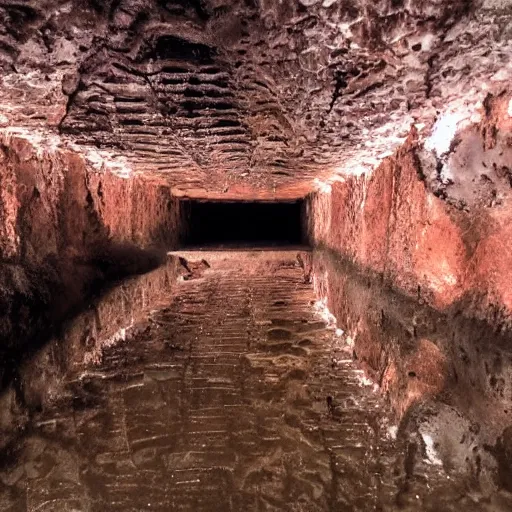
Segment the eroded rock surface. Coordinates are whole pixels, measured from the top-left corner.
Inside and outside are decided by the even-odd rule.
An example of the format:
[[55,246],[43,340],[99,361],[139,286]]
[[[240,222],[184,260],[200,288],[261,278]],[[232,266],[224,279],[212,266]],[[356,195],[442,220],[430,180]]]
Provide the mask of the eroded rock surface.
[[[510,491],[510,401],[512,298],[508,276],[512,267],[511,136],[511,7],[509,0],[391,0],[372,2],[365,0],[114,0],[5,0],[0,5],[0,319],[3,429],[12,433],[12,420],[33,426],[1,475],[3,508],[32,510],[145,506],[146,495],[157,508],[287,509],[292,502],[308,510],[389,508],[436,510],[508,510],[506,494],[495,494],[495,485]],[[176,300],[152,316],[131,341],[108,349],[99,367],[86,366],[101,355],[102,339],[116,338],[115,322],[96,337],[102,314],[78,316],[88,334],[55,338],[55,328],[107,283],[161,264],[186,225],[177,198],[268,200],[304,198],[308,193],[308,227],[313,245],[329,250],[315,259],[254,261],[258,274],[223,259],[216,270],[209,263],[178,260],[184,283]],[[386,392],[402,422],[399,436],[403,445],[389,455],[379,427],[381,400],[355,387],[353,356]],[[312,279],[354,344],[341,366],[332,333],[314,321],[310,309]],[[445,472],[462,470],[469,480],[444,481]],[[40,372],[30,385],[21,386],[31,371]],[[150,273],[144,286],[161,282]],[[115,313],[114,292],[105,299]],[[350,418],[338,417],[340,402]],[[144,493],[133,491],[143,481]]]
[[277,3],[268,1],[214,0],[196,2],[127,0],[112,2],[50,0],[46,2],[2,2],[0,23],[2,79],[1,103],[3,124],[42,125],[83,144],[104,147],[114,156],[125,155],[137,170],[165,178],[182,194],[236,194],[243,190],[260,191],[276,187],[284,195],[305,195],[317,175],[368,170],[405,140],[412,123],[428,127],[449,107],[465,109],[482,101],[488,92],[499,93],[510,80],[510,6],[508,1],[395,1],[369,2],[365,0],[336,1],[288,0]]
[[12,345],[2,346],[4,361],[2,387],[0,394],[0,451],[5,455],[11,445],[25,429],[29,428],[32,415],[53,405],[67,395],[67,375],[81,371],[85,365],[99,362],[104,349],[126,340],[154,308],[167,304],[179,274],[178,258],[170,257],[159,268],[141,275],[129,278],[112,286],[89,298],[80,312],[64,320],[59,318],[56,326],[44,324],[36,315],[46,316],[44,311],[33,312],[32,328],[36,331],[34,336],[28,339],[22,337],[22,325],[18,327],[19,336]]
[[93,293],[97,293],[109,283],[127,276],[148,271],[165,261],[166,250],[175,246],[178,236],[179,205],[171,196],[169,188],[143,180],[123,178],[104,169],[95,169],[84,156],[72,150],[53,146],[49,140],[36,138],[26,133],[11,134],[0,139],[0,333],[3,364],[0,373],[4,385],[26,353],[41,347],[66,315],[73,314]]
[[447,407],[459,418],[457,423],[465,425],[462,431],[446,427],[446,435],[451,438],[451,449],[445,448],[447,464],[451,465],[449,451],[478,481],[483,471],[489,479],[489,467],[496,467],[495,451],[490,449],[510,425],[512,361],[510,350],[512,336],[509,329],[499,329],[493,324],[464,315],[464,309],[449,308],[441,312],[425,303],[398,292],[366,269],[355,266],[332,251],[317,252],[313,260],[313,272],[317,293],[336,317],[348,336],[353,356],[389,398],[399,417],[403,418],[403,427],[416,416],[416,409],[430,411],[427,418],[440,408]]
[[[454,307],[464,311],[464,315],[487,320],[498,328],[510,329],[512,308],[506,269],[511,265],[509,222],[512,205],[511,189],[508,176],[510,149],[510,117],[508,113],[509,96],[491,99],[495,107],[489,106],[488,115],[478,124],[472,125],[454,139],[452,152],[447,149],[442,158],[435,159],[413,130],[407,141],[392,157],[386,158],[372,174],[340,178],[322,192],[311,196],[308,216],[312,243],[332,249],[356,266],[376,274],[392,287],[409,296],[425,302],[440,310]],[[452,169],[452,180],[443,182],[443,178]]]

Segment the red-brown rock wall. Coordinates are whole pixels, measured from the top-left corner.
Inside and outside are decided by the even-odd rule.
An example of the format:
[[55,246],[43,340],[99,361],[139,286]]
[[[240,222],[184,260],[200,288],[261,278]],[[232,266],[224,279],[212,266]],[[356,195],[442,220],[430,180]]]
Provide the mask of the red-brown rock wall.
[[[310,197],[308,205],[309,232],[312,243],[330,255],[327,259],[317,255],[313,268],[318,293],[353,342],[354,352],[368,373],[388,392],[399,415],[403,416],[411,405],[422,399],[454,392],[450,402],[472,413],[472,419],[485,418],[490,409],[494,410],[495,429],[509,425],[512,367],[512,358],[509,353],[512,340],[512,296],[510,275],[512,271],[512,200],[510,175],[503,161],[511,147],[509,97],[504,96],[488,102],[480,124],[469,126],[457,135],[450,151],[435,165],[449,167],[453,178],[437,188],[433,185],[425,152],[414,129],[403,147],[379,166],[371,176],[350,176],[332,183],[331,188]],[[359,276],[358,286],[351,285],[353,273]],[[481,161],[473,161],[477,150]]]
[[454,327],[453,332],[447,332],[446,317],[435,314],[432,309],[391,291],[357,269],[330,251],[320,251],[315,253],[313,260],[315,289],[324,299],[328,308],[339,320],[339,326],[344,330],[347,346],[369,376],[389,397],[399,417],[403,416],[409,407],[418,398],[432,397],[441,392],[448,383],[453,383],[455,372],[447,363],[447,357],[443,354],[446,340],[451,336],[459,334],[459,329]]
[[488,322],[463,316],[456,310],[439,311],[416,299],[392,290],[374,275],[355,266],[331,250],[314,251],[313,262],[315,288],[329,310],[338,320],[338,325],[344,332],[339,339],[340,344],[360,365],[365,372],[389,399],[400,422],[399,432],[411,434],[418,431],[435,433],[435,450],[447,467],[452,467],[450,460],[459,459],[458,468],[470,473],[475,482],[483,482],[490,475],[492,480],[496,480],[496,468],[509,475],[512,468],[512,459],[505,457],[501,460],[503,440],[509,439],[512,420],[512,376],[511,333],[497,329]]
[[[331,194],[318,194],[312,198],[311,232],[314,243],[333,249],[357,265],[381,275],[395,287],[412,296],[416,296],[420,287],[420,294],[435,306],[444,307],[454,302],[462,293],[462,283],[466,262],[466,252],[460,228],[455,219],[457,212],[452,215],[440,199],[428,192],[417,173],[413,146],[405,146],[393,157],[388,159],[369,177],[364,176],[348,178],[343,182],[333,183]],[[321,210],[329,228],[315,223],[317,209]],[[330,203],[329,214],[325,213],[325,202]]]
[[91,243],[105,240],[135,243],[142,247],[159,245],[171,247],[177,243],[177,208],[168,188],[148,182],[142,177],[137,176],[124,178],[111,173],[94,171],[79,154],[67,149],[53,149],[37,146],[31,141],[19,136],[6,137],[1,142],[0,159],[2,163],[0,178],[4,182],[2,187],[1,250],[2,260],[16,261],[28,250],[34,258],[44,258],[48,255],[73,247],[83,253],[92,251]]
[[0,335],[2,351],[22,353],[21,343],[38,332],[38,338],[43,338],[45,332],[80,305],[86,297],[101,290],[110,280],[149,270],[162,262],[166,251],[177,245],[180,208],[177,200],[172,198],[169,188],[145,180],[138,176],[121,177],[107,170],[97,171],[80,155],[71,149],[57,146],[49,139],[31,134],[4,134],[0,138]]
[[[501,311],[499,321],[511,325],[512,302],[508,274],[512,266],[512,240],[511,236],[512,200],[506,169],[502,171],[504,180],[486,177],[485,191],[489,180],[495,182],[491,196],[499,198],[491,203],[475,200],[471,208],[460,208],[432,192],[425,178],[417,134],[413,131],[404,146],[380,165],[371,176],[352,176],[332,184],[330,193],[317,193],[310,198],[310,237],[314,244],[330,248],[361,268],[377,274],[395,289],[441,310],[464,303],[464,313],[495,321],[495,310]],[[510,134],[510,114],[501,107],[509,101],[505,97],[489,112],[480,125],[473,127],[460,135],[462,139],[478,134],[483,153],[495,149],[487,140],[489,131],[495,134],[500,131]],[[505,152],[509,150],[512,138],[501,136]],[[473,199],[480,191],[477,183],[471,193]],[[453,155],[464,162],[463,155]],[[500,189],[504,182],[507,188]],[[464,174],[463,168],[457,171]]]
[[178,258],[170,256],[160,267],[143,275],[128,278],[120,285],[108,290],[100,297],[92,299],[85,310],[63,323],[62,329],[51,335],[37,352],[25,358],[17,370],[17,378],[0,391],[0,448],[4,448],[13,438],[13,433],[25,428],[29,411],[39,410],[58,400],[70,398],[70,382],[75,376],[80,383],[85,364],[95,364],[99,362],[105,348],[117,343],[122,343],[138,332],[140,322],[145,319],[151,310],[161,305],[168,304],[178,275]]

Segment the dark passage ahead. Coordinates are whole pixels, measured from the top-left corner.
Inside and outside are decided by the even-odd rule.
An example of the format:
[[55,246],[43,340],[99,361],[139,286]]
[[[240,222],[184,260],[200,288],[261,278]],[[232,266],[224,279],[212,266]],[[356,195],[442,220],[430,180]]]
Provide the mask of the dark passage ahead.
[[303,243],[301,218],[302,208],[301,201],[272,203],[258,202],[208,202],[186,201],[187,219],[187,229],[182,242],[186,246],[223,245],[248,246],[252,247],[269,245],[273,246],[296,245]]

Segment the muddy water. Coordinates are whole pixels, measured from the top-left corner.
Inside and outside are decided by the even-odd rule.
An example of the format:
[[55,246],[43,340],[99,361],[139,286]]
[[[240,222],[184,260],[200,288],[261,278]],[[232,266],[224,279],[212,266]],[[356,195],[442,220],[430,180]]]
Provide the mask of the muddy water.
[[496,510],[495,504],[482,503],[467,493],[467,483],[424,461],[413,445],[394,440],[390,410],[349,356],[344,338],[326,324],[316,310],[313,290],[296,258],[296,252],[238,253],[203,253],[197,259],[208,260],[199,270],[192,267],[176,287],[166,306],[159,306],[124,339],[104,349],[100,362],[90,363],[66,374],[63,395],[54,397],[53,406],[33,414],[29,427],[3,456],[0,472],[0,510],[11,511],[287,511],[457,510]]

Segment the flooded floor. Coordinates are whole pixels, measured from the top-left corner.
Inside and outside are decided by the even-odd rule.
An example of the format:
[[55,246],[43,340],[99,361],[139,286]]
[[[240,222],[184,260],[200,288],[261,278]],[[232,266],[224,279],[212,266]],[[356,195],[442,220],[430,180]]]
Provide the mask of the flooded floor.
[[409,456],[390,435],[393,430],[386,405],[350,357],[341,332],[327,326],[316,309],[313,288],[294,252],[220,252],[195,255],[202,269],[185,274],[168,300],[168,305],[155,310],[126,340],[104,349],[102,361],[65,378],[71,399],[56,400],[54,409],[38,414],[0,467],[0,511],[97,511],[306,511],[447,510],[493,510],[467,496],[467,489],[435,467],[417,465],[413,475]]

